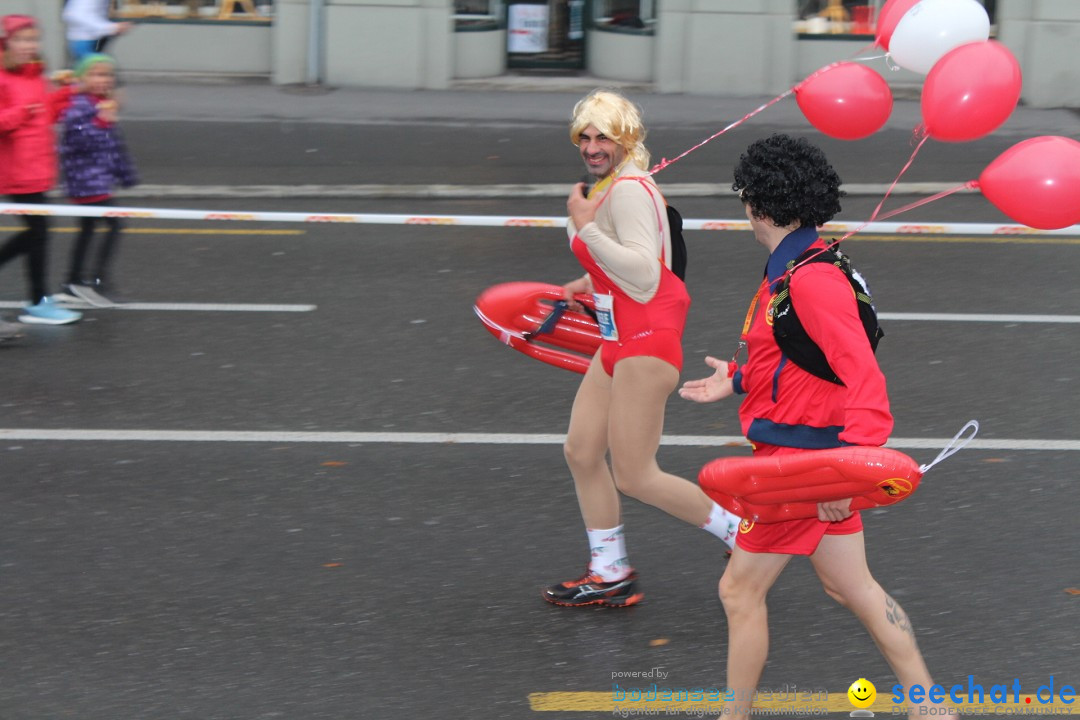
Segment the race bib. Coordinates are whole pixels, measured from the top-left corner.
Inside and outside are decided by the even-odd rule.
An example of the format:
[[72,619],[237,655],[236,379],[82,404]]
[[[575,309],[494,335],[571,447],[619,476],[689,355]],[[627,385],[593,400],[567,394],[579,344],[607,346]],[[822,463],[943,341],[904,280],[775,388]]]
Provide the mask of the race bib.
[[614,317],[613,302],[613,295],[607,294],[594,293],[595,310],[600,332],[602,339],[612,341],[618,340],[618,332]]

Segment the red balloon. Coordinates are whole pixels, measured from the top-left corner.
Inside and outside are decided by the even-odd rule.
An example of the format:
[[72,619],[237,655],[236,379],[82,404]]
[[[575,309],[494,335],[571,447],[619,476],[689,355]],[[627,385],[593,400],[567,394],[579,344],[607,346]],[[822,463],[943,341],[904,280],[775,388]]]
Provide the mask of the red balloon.
[[819,70],[797,86],[795,92],[800,109],[813,126],[829,136],[846,140],[855,140],[869,136],[882,127],[891,113],[893,101],[891,92],[885,79],[875,71],[862,64],[850,62],[842,62]]
[[745,519],[763,523],[817,517],[817,503],[852,498],[850,510],[859,510],[893,504],[906,498],[917,489],[923,475],[920,466],[906,454],[888,448],[863,446],[848,447],[757,457],[732,457],[717,459],[705,465],[699,474],[699,483],[705,493],[728,510]]
[[876,45],[888,51],[890,41],[895,28],[902,18],[919,0],[888,0],[883,7],[879,15],[875,40]]
[[1080,142],[1062,136],[1041,136],[1020,142],[1004,152],[984,169],[977,183],[985,197],[1010,218],[1025,225],[1040,229],[1058,229],[1080,223]]
[[1020,66],[1013,54],[1001,42],[985,41],[962,45],[943,56],[933,67],[927,76],[922,93],[922,114],[928,134],[935,139],[945,141],[968,141],[987,135],[1006,121],[1017,105],[1021,93],[1022,77]]

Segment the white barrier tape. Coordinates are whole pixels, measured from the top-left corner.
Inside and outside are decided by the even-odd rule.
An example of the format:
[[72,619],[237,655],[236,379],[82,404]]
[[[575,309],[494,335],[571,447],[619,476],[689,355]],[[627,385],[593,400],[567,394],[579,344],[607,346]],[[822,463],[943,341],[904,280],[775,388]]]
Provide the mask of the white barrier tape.
[[[475,227],[566,227],[566,217],[532,217],[465,215],[424,215],[368,213],[309,213],[253,211],[219,211],[48,204],[48,205],[0,203],[0,216],[37,215],[51,217],[110,217],[135,219],[264,222],[287,223],[342,223],[400,225],[429,225]],[[1040,230],[1021,225],[1010,225],[983,223],[912,223],[876,222],[862,228],[862,232],[932,235],[992,235],[1071,236],[1080,235],[1080,224],[1056,230]],[[745,220],[684,219],[683,230],[724,231],[751,231],[750,223]],[[847,232],[860,227],[860,223],[831,222],[822,227],[823,232]]]
[[[63,307],[80,311],[103,309],[126,311],[168,311],[191,312],[263,312],[270,313],[287,312],[302,313],[315,311],[318,306],[314,304],[264,304],[242,303],[175,303],[125,302],[106,307],[96,307],[88,303],[61,301]],[[26,302],[8,301],[0,301],[0,309],[25,309]]]

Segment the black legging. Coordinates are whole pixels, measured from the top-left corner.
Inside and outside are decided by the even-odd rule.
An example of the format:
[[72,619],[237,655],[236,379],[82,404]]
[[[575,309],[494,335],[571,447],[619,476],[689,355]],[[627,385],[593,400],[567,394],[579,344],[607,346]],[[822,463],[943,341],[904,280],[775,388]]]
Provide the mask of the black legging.
[[[97,218],[93,217],[82,217],[80,224],[80,228],[73,251],[67,282],[71,284],[94,284],[94,280],[104,285],[106,278],[106,272],[117,242],[121,227],[120,218],[110,217],[102,218],[108,226],[97,254],[97,261],[92,277],[83,276],[83,267],[93,236]],[[89,206],[107,206],[112,205],[111,199],[87,204]]]
[[[30,290],[30,299],[32,304],[37,304],[47,295],[46,282],[48,227],[47,217],[40,215],[23,215],[22,218],[28,228],[11,237],[0,249],[0,267],[19,255],[27,255],[26,267]],[[26,194],[9,195],[12,202],[26,204],[44,204],[46,201],[44,192]]]

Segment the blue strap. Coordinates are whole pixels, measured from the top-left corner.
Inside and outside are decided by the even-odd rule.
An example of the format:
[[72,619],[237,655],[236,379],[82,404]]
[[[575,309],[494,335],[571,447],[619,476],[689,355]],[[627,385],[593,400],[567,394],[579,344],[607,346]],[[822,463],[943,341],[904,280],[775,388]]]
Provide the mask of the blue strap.
[[[540,335],[549,334],[553,331],[559,320],[568,309],[568,303],[564,300],[559,300],[553,303],[553,310],[544,320],[538,328],[534,331],[522,333],[525,340],[530,342]],[[595,312],[587,306],[582,305],[584,312],[597,322],[597,316]]]

